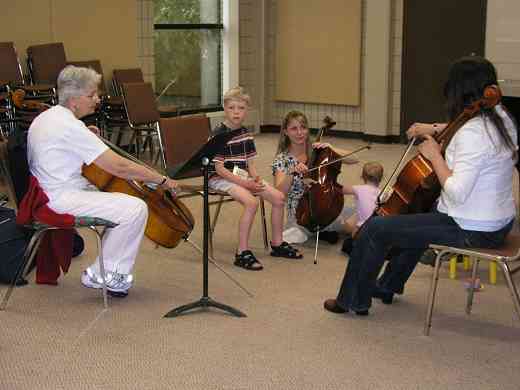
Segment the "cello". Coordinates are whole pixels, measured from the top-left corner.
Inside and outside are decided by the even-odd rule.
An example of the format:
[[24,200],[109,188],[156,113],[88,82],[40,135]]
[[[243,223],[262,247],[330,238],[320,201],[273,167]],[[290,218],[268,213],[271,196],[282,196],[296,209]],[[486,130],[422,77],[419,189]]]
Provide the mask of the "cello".
[[[416,141],[415,136],[410,142],[398,165],[385,185],[378,197],[376,210],[374,215],[382,216],[403,214],[422,213],[430,211],[434,203],[440,195],[441,187],[430,161],[419,153],[405,164],[399,175],[396,174],[407,154]],[[441,146],[441,154],[444,156],[447,147],[456,132],[469,120],[479,114],[482,109],[491,109],[500,102],[501,96],[500,89],[495,84],[484,88],[483,97],[465,108],[461,114],[453,120],[440,132],[433,137]],[[397,176],[390,193],[389,183]]]
[[[155,188],[134,180],[127,180],[114,176],[93,163],[82,167],[82,174],[101,191],[123,193],[140,198],[147,204],[149,212],[147,223],[145,230],[145,235],[154,242],[159,245],[168,248],[173,248],[177,246],[180,240],[188,237],[194,227],[194,219],[192,214],[188,208],[179,200],[174,198],[169,191],[166,191],[159,186]],[[139,160],[125,152],[105,139],[102,139],[107,145],[120,154],[139,164],[146,165]]]
[[[311,185],[306,189],[299,201],[296,211],[296,219],[298,224],[311,232],[316,232],[332,223],[340,214],[343,209],[344,201],[342,186],[337,183],[337,178],[341,170],[341,156],[329,147],[318,149],[313,149],[309,162],[309,176],[313,181]],[[323,119],[324,125],[318,133],[315,142],[319,142],[325,131],[333,127],[336,123],[328,116]]]

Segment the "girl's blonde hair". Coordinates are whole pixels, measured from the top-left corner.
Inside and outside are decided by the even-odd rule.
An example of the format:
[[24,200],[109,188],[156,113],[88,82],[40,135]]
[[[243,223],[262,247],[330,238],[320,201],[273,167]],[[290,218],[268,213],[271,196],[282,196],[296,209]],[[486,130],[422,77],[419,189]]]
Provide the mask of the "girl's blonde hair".
[[382,179],[384,170],[382,165],[378,162],[368,162],[363,165],[362,172],[362,179],[366,182],[371,183],[377,186],[379,185]]
[[[309,128],[308,124],[308,120],[304,113],[300,111],[294,110],[289,112],[288,112],[282,122],[278,147],[277,150],[277,154],[288,151],[290,144],[290,140],[286,133],[287,128],[292,120],[297,120],[302,127]],[[312,147],[310,137],[310,133],[309,131],[306,140],[307,156],[310,157],[312,151]]]
[[251,100],[250,96],[246,93],[242,87],[238,86],[237,86],[230,89],[224,94],[223,101],[224,105],[231,101],[242,101],[246,103],[249,107]]

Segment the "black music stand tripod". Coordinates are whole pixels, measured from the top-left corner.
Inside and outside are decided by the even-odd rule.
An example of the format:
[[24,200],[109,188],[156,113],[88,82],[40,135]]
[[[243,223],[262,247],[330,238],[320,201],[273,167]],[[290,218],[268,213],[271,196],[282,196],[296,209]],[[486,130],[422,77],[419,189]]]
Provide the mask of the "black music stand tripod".
[[172,169],[168,168],[168,175],[173,178],[186,172],[192,171],[199,166],[202,170],[204,179],[203,184],[203,274],[203,290],[202,297],[198,300],[178,307],[173,309],[163,316],[169,318],[175,317],[187,311],[199,308],[208,308],[213,307],[227,312],[238,317],[247,317],[244,313],[228,305],[213,300],[208,294],[209,280],[208,266],[209,264],[208,248],[209,228],[209,205],[208,194],[209,188],[208,184],[209,180],[209,168],[210,162],[218,151],[224,145],[235,135],[231,132],[227,133],[221,133],[213,136],[208,141],[200,150],[185,163]]

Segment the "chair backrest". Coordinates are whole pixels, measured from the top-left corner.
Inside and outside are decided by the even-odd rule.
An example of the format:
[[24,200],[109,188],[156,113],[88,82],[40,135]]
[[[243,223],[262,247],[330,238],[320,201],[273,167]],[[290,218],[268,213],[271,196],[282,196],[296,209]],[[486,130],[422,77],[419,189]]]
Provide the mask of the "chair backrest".
[[29,169],[27,158],[27,149],[25,139],[25,135],[19,135],[17,136],[12,136],[8,139],[4,137],[0,137],[0,166],[2,169],[10,196],[15,202],[16,206],[17,206],[27,191],[28,187],[30,170]]
[[101,64],[99,60],[89,60],[87,61],[69,61],[68,60],[67,65],[72,65],[80,67],[90,68],[92,69],[101,75],[101,79],[100,84],[98,89],[98,93],[100,96],[108,94],[107,93],[107,91],[105,81],[103,75],[103,70]]
[[[190,116],[165,118],[161,118],[160,122],[161,134],[167,167],[173,168],[189,160],[207,141],[211,133],[210,119],[203,115],[192,115]],[[200,169],[196,168],[194,170],[176,178],[180,179],[184,178],[200,176]]]
[[123,98],[128,120],[131,126],[135,126],[151,124],[159,121],[160,116],[156,106],[154,92],[150,83],[138,82],[140,83],[123,83],[122,86]]
[[62,42],[56,42],[58,43],[53,43],[29,46],[27,49],[27,56],[28,66],[31,76],[32,83],[37,84],[45,83],[49,84],[56,85],[58,76],[61,71],[67,64],[64,46]]
[[144,79],[142,71],[140,68],[130,68],[126,69],[113,69],[113,80],[112,78],[113,85],[113,93],[116,95],[122,95],[122,83],[140,83],[144,82]]
[[22,70],[17,55],[13,42],[0,42],[0,84],[4,84],[13,83],[20,85],[24,83]]

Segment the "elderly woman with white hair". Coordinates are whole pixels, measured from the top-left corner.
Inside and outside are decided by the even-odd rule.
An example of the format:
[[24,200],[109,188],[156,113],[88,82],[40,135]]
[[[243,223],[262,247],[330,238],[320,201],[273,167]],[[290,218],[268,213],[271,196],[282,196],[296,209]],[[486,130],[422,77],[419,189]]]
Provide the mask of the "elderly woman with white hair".
[[[88,127],[79,119],[94,112],[99,101],[97,89],[101,76],[92,69],[72,66],[67,66],[60,73],[57,81],[59,104],[38,115],[29,128],[28,139],[28,160],[31,173],[37,180],[49,199],[48,206],[55,212],[104,218],[116,222],[118,226],[106,232],[103,243],[104,263],[107,274],[107,290],[113,296],[126,296],[133,280],[131,273],[147,221],[148,212],[146,204],[140,199],[124,194],[92,191],[88,182],[82,175],[82,165],[94,163],[102,169],[120,178],[155,183],[167,189],[176,189],[177,182],[117,154],[110,149],[94,134],[99,130],[93,126]],[[98,263],[94,262],[82,273],[81,282],[86,288],[101,288]]]

